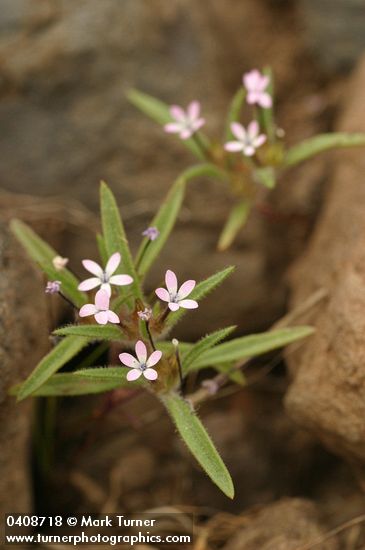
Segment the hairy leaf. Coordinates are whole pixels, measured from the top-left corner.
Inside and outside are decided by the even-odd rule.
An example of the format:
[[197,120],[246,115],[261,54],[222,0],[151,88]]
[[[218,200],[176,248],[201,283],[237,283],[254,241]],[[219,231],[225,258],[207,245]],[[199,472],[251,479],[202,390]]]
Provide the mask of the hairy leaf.
[[23,246],[29,255],[39,266],[44,272],[50,280],[58,280],[62,283],[61,288],[61,292],[71,300],[77,307],[81,307],[86,301],[84,294],[77,289],[79,282],[75,276],[70,271],[65,268],[57,271],[53,265],[52,260],[59,254],[33,231],[31,228],[21,221],[16,219],[11,222],[10,226],[12,231]]
[[195,363],[202,354],[210,349],[226,338],[230,334],[235,330],[236,326],[231,326],[216,331],[212,333],[207,335],[190,348],[190,349],[183,358],[182,362],[183,370],[185,373],[189,372],[190,368],[194,366]]
[[18,399],[21,400],[31,395],[43,385],[51,376],[76,355],[89,343],[87,338],[75,336],[68,336],[63,339],[44,357],[25,381],[21,385],[18,394]]
[[[133,283],[127,287],[120,287],[121,293],[125,294],[125,289],[129,290],[132,288],[135,298],[139,298],[143,300],[142,292],[137,274],[134,265],[128,242],[122,221],[120,215],[119,210],[112,192],[106,184],[102,181],[100,189],[101,216],[103,232],[103,236],[106,250],[109,256],[116,252],[120,252],[122,259],[123,272],[133,276]],[[121,267],[117,269],[120,271]]]
[[190,370],[198,370],[202,368],[222,363],[241,360],[259,355],[284,346],[310,335],[314,332],[314,328],[307,326],[300,326],[296,327],[274,330],[259,334],[244,336],[216,346],[215,348],[209,350],[202,354]]
[[163,397],[163,402],[167,409],[179,433],[189,449],[200,465],[203,469],[224,494],[230,498],[234,498],[234,486],[230,475],[226,467],[207,432],[203,425],[188,403],[176,394],[171,394]]
[[121,340],[123,336],[122,330],[116,326],[110,324],[105,325],[69,325],[55,330],[54,334],[61,336],[65,336],[72,335],[76,336],[85,337],[91,340]]

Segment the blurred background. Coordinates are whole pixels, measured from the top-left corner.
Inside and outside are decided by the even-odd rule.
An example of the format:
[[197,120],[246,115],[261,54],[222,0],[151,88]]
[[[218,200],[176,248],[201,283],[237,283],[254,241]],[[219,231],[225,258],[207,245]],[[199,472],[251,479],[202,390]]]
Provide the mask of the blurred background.
[[[106,180],[116,194],[133,248],[137,246],[161,200],[182,169],[194,162],[179,144],[127,102],[126,92],[133,87],[171,103],[186,106],[193,98],[201,101],[208,132],[220,140],[227,106],[245,71],[270,65],[274,70],[277,118],[289,144],[336,127],[345,102],[350,101],[349,78],[365,47],[365,6],[363,0],[147,0],[0,0],[0,217],[4,243],[8,240],[5,224],[14,215],[29,222],[70,260],[75,271],[80,273],[80,258],[97,258],[92,235],[98,224],[98,181]],[[147,400],[132,404],[136,411],[113,409],[99,434],[99,424],[86,428],[89,418],[105,418],[105,405],[88,400],[83,410],[74,402],[66,406],[59,441],[71,441],[70,447],[53,448],[52,467],[57,474],[44,485],[38,478],[35,499],[37,507],[50,507],[51,494],[57,487],[64,508],[123,506],[133,510],[164,505],[212,506],[210,511],[224,510],[237,514],[251,505],[260,505],[281,497],[315,498],[330,518],[337,496],[350,493],[354,511],[364,505],[348,467],[319,446],[315,438],[300,430],[283,412],[281,402],[286,383],[281,364],[278,373],[250,391],[229,396],[205,408],[207,424],[237,482],[237,499],[229,504],[191,462],[177,440],[167,450],[165,440],[174,434],[168,422],[155,424],[160,415]],[[195,317],[184,322],[176,336],[190,340],[225,325],[237,323],[239,334],[266,329],[287,310],[288,292],[287,270],[303,251],[320,212],[331,175],[333,157],[325,155],[291,171],[269,197],[269,212],[255,212],[234,246],[223,255],[216,252],[216,241],[233,199],[218,182],[204,180],[192,183],[177,227],[148,283],[152,289],[168,266],[173,268],[181,278],[202,278],[231,263],[238,267],[232,279],[200,308]],[[31,321],[34,354],[42,354],[48,342],[37,332],[46,310],[45,305],[38,322]],[[302,515],[320,531],[309,505],[294,504],[293,526]],[[137,464],[142,475],[130,476],[131,464]],[[28,439],[22,435],[18,448],[25,449]],[[26,275],[14,274],[21,287]],[[232,522],[232,534],[242,524]],[[237,541],[227,548],[240,549]],[[27,486],[26,473],[19,482]],[[4,282],[3,293],[10,292]]]

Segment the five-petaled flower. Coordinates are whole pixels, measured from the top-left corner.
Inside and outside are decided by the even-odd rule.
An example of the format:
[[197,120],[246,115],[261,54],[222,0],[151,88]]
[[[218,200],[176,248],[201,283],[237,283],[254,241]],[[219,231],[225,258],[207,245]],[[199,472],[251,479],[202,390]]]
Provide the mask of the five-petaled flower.
[[227,142],[224,147],[227,151],[234,152],[243,152],[244,155],[248,156],[252,156],[255,154],[255,150],[263,144],[266,140],[266,136],[263,134],[259,134],[259,125],[257,121],[253,121],[248,125],[247,130],[238,122],[234,122],[230,125],[232,133],[238,140]]
[[255,69],[243,75],[243,83],[247,91],[247,103],[251,105],[256,104],[263,108],[268,108],[272,107],[272,98],[266,90],[269,84],[270,80],[269,76],[261,74],[257,69]]
[[167,289],[163,288],[159,288],[155,290],[156,295],[163,301],[168,302],[168,306],[171,311],[177,311],[180,307],[188,309],[194,309],[198,307],[198,303],[194,300],[188,299],[185,298],[192,292],[197,282],[193,280],[189,280],[183,283],[178,290],[178,283],[177,278],[174,272],[170,270],[167,270],[165,276],[165,281]]
[[106,290],[100,289],[95,296],[95,304],[87,304],[81,307],[79,314],[80,317],[85,317],[93,315],[97,323],[103,325],[107,324],[108,322],[116,324],[120,322],[118,315],[109,309],[110,298],[108,293]]
[[146,237],[151,241],[154,241],[160,234],[160,232],[157,227],[148,227],[147,229],[142,232],[142,235]]
[[116,251],[109,259],[104,269],[94,261],[86,259],[82,261],[84,268],[95,276],[84,281],[79,284],[78,289],[83,291],[87,291],[95,288],[99,286],[111,296],[111,284],[121,286],[132,284],[133,278],[129,275],[124,274],[120,275],[112,275],[117,269],[121,261],[121,255]]
[[135,351],[137,358],[128,353],[121,353],[119,356],[120,361],[126,366],[131,369],[127,374],[127,380],[132,381],[136,380],[143,374],[144,377],[149,380],[156,380],[158,376],[157,370],[151,368],[159,362],[162,356],[162,352],[157,350],[152,353],[148,358],[147,355],[147,349],[144,343],[140,339],[135,346]]
[[61,285],[61,281],[56,281],[48,281],[45,289],[45,293],[50,294],[57,294],[60,290]]
[[180,106],[174,105],[170,107],[170,114],[174,121],[167,123],[164,127],[165,131],[169,133],[175,133],[179,134],[180,138],[184,140],[188,139],[205,124],[205,119],[200,116],[200,103],[197,101],[192,101],[188,106],[185,112]]

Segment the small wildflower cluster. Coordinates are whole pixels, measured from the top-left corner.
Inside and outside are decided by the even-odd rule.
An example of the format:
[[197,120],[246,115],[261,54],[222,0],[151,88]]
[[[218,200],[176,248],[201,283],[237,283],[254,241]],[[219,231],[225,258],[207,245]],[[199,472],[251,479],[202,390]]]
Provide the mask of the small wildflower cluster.
[[[182,316],[200,305],[200,301],[226,279],[233,272],[233,267],[228,267],[198,283],[191,278],[179,284],[175,271],[165,270],[165,286],[160,286],[147,296],[144,289],[144,278],[156,260],[172,229],[181,208],[186,181],[179,179],[170,191],[150,226],[143,233],[143,238],[135,259],[133,259],[114,196],[106,184],[101,185],[102,232],[97,239],[102,263],[89,259],[82,260],[82,265],[92,276],[80,282],[68,266],[68,259],[58,255],[35,234],[33,230],[18,220],[12,221],[12,230],[34,260],[41,266],[49,280],[45,289],[46,293],[60,296],[66,301],[74,315],[74,323],[54,330],[54,347],[24,382],[14,389],[19,400],[32,395],[63,395],[67,396],[114,391],[116,396],[122,387],[128,396],[128,391],[147,391],[156,396],[166,409],[187,445],[202,467],[225,494],[233,499],[234,489],[230,475],[203,425],[195,414],[187,396],[185,380],[191,373],[214,368],[219,372],[225,352],[229,354],[232,370],[235,360],[240,367],[243,358],[247,357],[247,348],[252,349],[251,338],[238,338],[220,344],[236,327],[227,327],[208,334],[196,343],[180,342],[168,335]],[[272,346],[268,345],[267,334],[256,335],[256,348],[263,353],[309,334],[308,327],[296,327],[293,333],[287,330],[273,334]],[[179,116],[179,131],[184,133],[202,125],[197,105],[193,104],[188,111],[189,118],[183,119],[180,111],[173,111]],[[197,391],[209,397],[219,390],[222,374],[218,381],[206,379]],[[106,345],[111,342],[108,358],[114,365],[115,357],[119,358],[118,366],[94,366],[95,357],[105,353]],[[84,350],[83,367],[71,372],[56,372],[71,360],[76,364],[80,350]],[[236,367],[234,380],[243,383],[245,379]],[[250,126],[250,139],[258,139],[256,128]],[[85,349],[89,345],[93,346],[89,353]],[[237,137],[244,141],[242,131]]]

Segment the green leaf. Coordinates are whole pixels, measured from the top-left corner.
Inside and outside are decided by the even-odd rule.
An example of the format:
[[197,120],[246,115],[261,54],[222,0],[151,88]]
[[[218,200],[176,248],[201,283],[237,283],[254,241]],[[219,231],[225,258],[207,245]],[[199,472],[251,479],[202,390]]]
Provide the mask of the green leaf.
[[218,250],[221,251],[228,249],[236,237],[239,231],[245,224],[248,218],[249,213],[251,208],[251,203],[246,200],[242,200],[235,205],[231,211],[221,233],[218,243]]
[[154,241],[150,241],[148,238],[144,238],[142,242],[136,258],[136,264],[138,272],[141,277],[145,275],[151,267],[165,244],[173,228],[181,208],[185,193],[185,180],[179,178],[171,188],[166,198],[162,204],[157,214],[152,221],[150,226],[155,227],[159,230],[160,234]]
[[81,307],[86,301],[84,295],[77,289],[79,282],[75,276],[70,271],[65,268],[61,270],[56,270],[52,262],[55,257],[59,255],[56,251],[35,233],[31,228],[21,221],[14,219],[10,225],[12,231],[30,256],[39,266],[45,273],[50,280],[58,280],[62,283],[61,292],[71,300],[77,307]]
[[365,133],[329,133],[327,134],[321,134],[312,138],[305,140],[288,150],[285,156],[283,165],[287,167],[295,165],[318,154],[330,149],[339,148],[345,148],[365,145]]
[[[197,284],[196,286],[189,296],[189,299],[200,300],[206,296],[223,282],[228,276],[232,274],[235,268],[234,266],[230,266],[218,272]],[[188,310],[181,308],[179,310],[170,314],[167,319],[167,326],[171,328],[171,327],[175,325]]]
[[76,336],[85,337],[91,340],[115,340],[117,341],[122,339],[123,335],[119,327],[108,324],[106,325],[71,325],[60,328],[54,331],[54,334],[60,336],[65,336],[72,335]]
[[203,425],[188,403],[175,393],[162,398],[163,402],[167,409],[177,429],[188,448],[203,469],[224,494],[232,499],[234,496],[234,486],[230,475],[226,467],[207,432]]
[[68,336],[62,340],[44,357],[26,380],[22,384],[19,390],[18,399],[21,400],[32,394],[44,384],[50,377],[84,348],[88,344],[88,340],[84,337]]
[[96,236],[97,244],[100,257],[104,266],[107,262],[109,258],[106,247],[105,242],[105,241],[102,235],[98,233]]
[[[169,110],[170,108],[167,104],[147,94],[138,91],[133,89],[127,93],[127,97],[132,104],[142,112],[160,125],[164,125],[172,120]],[[197,142],[192,138],[180,141],[196,156],[203,161],[205,157]],[[204,143],[208,140],[200,131],[199,133]]]
[[201,340],[191,347],[188,353],[183,357],[182,362],[183,370],[187,373],[201,355],[205,352],[213,347],[217,344],[224,339],[235,330],[236,326],[231,326],[216,331],[203,337]]
[[263,185],[269,189],[273,189],[275,187],[276,183],[276,177],[275,170],[273,167],[267,166],[268,167],[259,168],[254,170],[253,175],[254,179],[259,183]]
[[[141,385],[141,381],[128,382],[126,378],[127,369],[117,368],[95,368],[76,371],[72,373],[63,373],[55,374],[33,393],[33,396],[71,396],[100,393],[123,387],[127,387],[132,388],[136,385]],[[10,394],[17,395],[21,385],[17,385],[12,388]]]
[[217,364],[241,360],[252,357],[280,348],[307,336],[311,335],[314,331],[313,327],[305,326],[300,326],[296,327],[274,330],[259,334],[244,336],[219,345],[212,349],[207,351],[198,358],[191,370],[197,370],[204,367],[213,366]]
[[241,87],[236,93],[233,98],[230,105],[227,116],[225,134],[226,141],[230,140],[234,137],[231,131],[231,123],[234,122],[239,121],[240,115],[241,110],[246,96],[246,91],[244,87]]
[[[128,286],[127,291],[132,288],[135,298],[140,298],[143,302],[143,296],[138,277],[134,265],[128,242],[117,204],[114,195],[105,182],[101,182],[100,192],[101,214],[102,225],[106,251],[109,257],[116,252],[120,252],[122,259],[123,271],[133,277],[133,281],[132,285]],[[121,294],[125,293],[124,287],[121,287]]]

